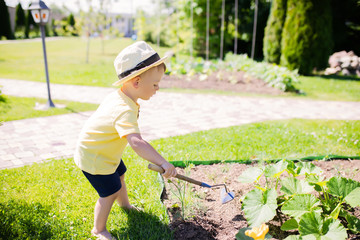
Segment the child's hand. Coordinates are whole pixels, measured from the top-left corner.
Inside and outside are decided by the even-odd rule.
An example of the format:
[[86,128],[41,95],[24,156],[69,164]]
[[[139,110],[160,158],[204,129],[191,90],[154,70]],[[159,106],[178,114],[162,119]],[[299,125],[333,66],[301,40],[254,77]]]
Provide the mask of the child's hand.
[[166,162],[161,165],[161,166],[165,171],[162,175],[166,178],[175,177],[177,174],[177,172],[175,168],[171,163],[167,162]]

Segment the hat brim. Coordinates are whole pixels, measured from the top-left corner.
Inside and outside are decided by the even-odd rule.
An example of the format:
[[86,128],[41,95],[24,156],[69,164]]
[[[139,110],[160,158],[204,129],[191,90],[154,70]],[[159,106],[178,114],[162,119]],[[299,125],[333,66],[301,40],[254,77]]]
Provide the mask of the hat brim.
[[123,84],[129,80],[139,75],[153,67],[160,65],[160,64],[164,63],[168,56],[164,56],[164,57],[150,65],[143,68],[139,70],[133,72],[127,76],[125,77],[120,79],[112,84],[114,86],[119,86]]

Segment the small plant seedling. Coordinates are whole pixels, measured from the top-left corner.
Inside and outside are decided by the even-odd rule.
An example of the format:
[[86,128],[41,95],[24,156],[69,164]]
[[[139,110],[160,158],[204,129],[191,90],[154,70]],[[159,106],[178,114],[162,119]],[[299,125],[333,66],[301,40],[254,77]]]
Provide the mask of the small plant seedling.
[[[171,184],[170,189],[170,191],[173,195],[179,202],[181,207],[181,217],[184,221],[187,217],[187,213],[190,209],[190,205],[194,202],[194,193],[190,190],[192,190],[192,188],[188,182],[177,179],[172,180],[168,179],[168,183]],[[193,164],[189,164],[185,169],[185,175],[189,176],[191,170],[194,166]]]

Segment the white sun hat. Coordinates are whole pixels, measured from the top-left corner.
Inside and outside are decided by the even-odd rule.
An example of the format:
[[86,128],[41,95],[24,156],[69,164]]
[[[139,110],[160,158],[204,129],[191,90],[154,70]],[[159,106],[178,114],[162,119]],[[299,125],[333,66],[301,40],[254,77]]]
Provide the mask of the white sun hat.
[[127,47],[120,52],[116,58],[114,62],[114,66],[119,79],[119,80],[112,84],[115,86],[118,86],[135,77],[139,75],[147,70],[151,68],[159,65],[166,60],[167,56],[161,58],[153,48],[144,41],[138,41]]

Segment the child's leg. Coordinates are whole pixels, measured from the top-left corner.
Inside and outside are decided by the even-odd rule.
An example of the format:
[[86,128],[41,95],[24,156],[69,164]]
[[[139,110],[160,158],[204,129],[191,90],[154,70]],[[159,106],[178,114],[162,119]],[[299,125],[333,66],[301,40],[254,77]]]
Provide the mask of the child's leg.
[[125,175],[124,173],[121,177],[120,175],[121,186],[122,186],[118,193],[119,193],[116,199],[120,207],[127,209],[131,209],[132,207],[132,206],[129,202],[127,191],[125,180]]
[[106,227],[106,223],[111,209],[114,202],[117,198],[119,194],[120,190],[119,191],[109,196],[104,198],[100,197],[97,202],[95,206],[94,213],[94,228],[92,231],[94,234],[98,234],[105,231],[107,232]]

